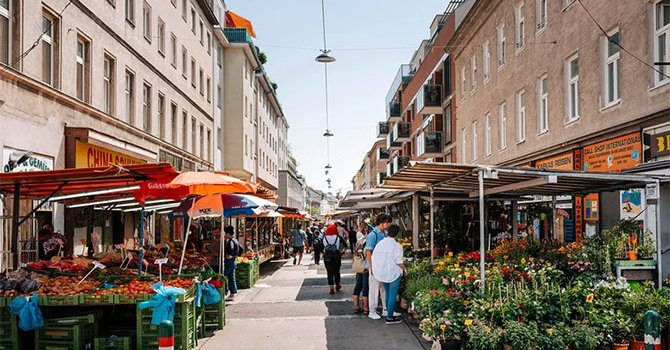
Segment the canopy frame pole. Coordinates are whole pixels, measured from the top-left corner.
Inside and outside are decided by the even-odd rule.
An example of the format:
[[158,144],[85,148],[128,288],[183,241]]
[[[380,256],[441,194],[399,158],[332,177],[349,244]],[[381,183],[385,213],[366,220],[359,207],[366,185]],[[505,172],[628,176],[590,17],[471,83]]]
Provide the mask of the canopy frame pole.
[[480,169],[478,173],[479,191],[479,216],[480,250],[480,268],[481,290],[483,294],[485,291],[485,236],[485,210],[484,187],[484,170]]
[[556,197],[554,194],[552,197],[552,217],[551,234],[549,238],[549,242],[550,241],[557,239],[557,218],[558,220],[557,213],[557,208]]
[[514,240],[518,239],[518,201],[516,200],[512,200],[511,203],[511,213],[512,233],[512,237]]
[[412,194],[412,233],[413,249],[418,251],[419,247],[419,241],[420,237],[419,233],[420,229],[420,199],[418,194]]
[[656,245],[657,283],[657,287],[659,290],[662,289],[662,267],[663,265],[661,260],[662,258],[662,250],[661,239],[662,235],[661,230],[662,230],[661,221],[661,185],[659,179],[655,179],[655,184],[657,195],[655,212],[656,230]]
[[144,204],[143,204],[140,211],[140,217],[138,237],[139,238],[138,257],[138,276],[141,276],[142,272],[143,260],[143,251],[144,229],[144,217],[145,209]]
[[192,220],[192,216],[189,215],[189,218],[188,223],[186,227],[186,231],[184,236],[182,253],[181,256],[180,263],[178,271],[178,275],[180,275],[182,271],[184,259],[185,257],[185,253],[187,249],[187,245],[188,241],[189,231],[191,224]]
[[19,227],[22,224],[41,208],[43,206],[65,186],[65,185],[69,182],[65,181],[59,185],[49,196],[44,199],[37,205],[25,216],[21,219],[20,219],[18,223]]
[[[11,234],[12,243],[11,241],[13,256],[13,268],[18,270],[20,258],[19,260],[18,243],[19,233],[20,217],[19,213],[20,209],[20,201],[21,187],[18,183],[14,185],[13,209],[12,210],[12,236]],[[38,252],[38,258],[39,256],[39,250]]]
[[434,264],[435,253],[434,240],[434,193],[432,185],[430,188],[430,239],[431,253],[430,251],[431,257],[431,264]]
[[225,251],[224,246],[224,216],[222,213],[221,218],[220,233],[219,242],[220,240],[219,254],[219,267],[218,272],[220,275],[223,274],[222,268],[223,270],[224,266],[224,255]]

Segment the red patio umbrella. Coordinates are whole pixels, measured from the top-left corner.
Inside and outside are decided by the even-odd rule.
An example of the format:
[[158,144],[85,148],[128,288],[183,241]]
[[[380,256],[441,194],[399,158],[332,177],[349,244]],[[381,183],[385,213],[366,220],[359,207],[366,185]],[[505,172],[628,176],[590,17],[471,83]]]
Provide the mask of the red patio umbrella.
[[136,190],[133,194],[136,200],[141,203],[151,199],[166,199],[181,200],[189,196],[197,195],[202,196],[214,194],[236,193],[247,194],[253,194],[257,192],[257,185],[245,180],[239,179],[222,172],[198,172],[188,171],[154,180],[144,182],[140,184],[140,189]]

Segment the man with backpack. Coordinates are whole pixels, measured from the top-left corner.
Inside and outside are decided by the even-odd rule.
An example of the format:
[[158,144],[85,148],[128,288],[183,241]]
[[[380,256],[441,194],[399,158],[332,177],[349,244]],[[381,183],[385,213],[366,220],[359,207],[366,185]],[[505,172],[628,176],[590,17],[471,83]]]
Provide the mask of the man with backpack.
[[292,237],[293,255],[294,253],[293,261],[293,265],[296,265],[296,258],[297,260],[297,264],[300,265],[302,260],[302,258],[304,251],[307,238],[305,233],[302,229],[302,227],[299,223],[292,231]]
[[[383,311],[382,315],[386,317],[387,306],[386,303],[386,294],[381,283],[374,276],[374,272],[372,262],[372,258],[373,252],[377,244],[383,240],[386,236],[385,232],[391,224],[392,220],[391,216],[383,213],[380,213],[375,220],[375,227],[368,235],[366,239],[365,254],[366,261],[365,266],[369,271],[369,303],[370,311],[368,317],[375,320],[381,319],[381,317],[376,311],[379,304],[379,298],[381,292],[382,307]],[[400,313],[394,313],[392,317],[400,316]]]
[[342,250],[347,247],[346,245],[338,234],[338,228],[335,224],[327,226],[326,235],[323,240],[324,248],[324,253],[323,258],[327,273],[328,283],[330,287],[329,294],[333,294],[341,290],[341,274],[340,274]]
[[311,229],[313,237],[313,241],[314,259],[316,265],[320,265],[320,259],[324,249],[323,240],[324,236],[322,231],[317,225],[313,225]]
[[236,277],[235,278],[236,261],[237,257],[241,255],[242,249],[238,240],[234,236],[234,229],[231,225],[224,228],[224,273],[228,281],[227,286],[230,292],[229,297],[225,300],[229,301],[233,301],[234,297],[237,292]]

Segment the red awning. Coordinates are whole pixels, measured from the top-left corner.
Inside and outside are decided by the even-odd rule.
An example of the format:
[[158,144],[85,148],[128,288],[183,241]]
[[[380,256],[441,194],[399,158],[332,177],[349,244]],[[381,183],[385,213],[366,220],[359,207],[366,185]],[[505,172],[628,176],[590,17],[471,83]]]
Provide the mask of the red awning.
[[226,14],[226,26],[236,28],[246,28],[250,36],[256,37],[251,21],[227,9]]
[[64,195],[77,193],[135,186],[145,181],[160,178],[178,173],[169,163],[154,163],[148,164],[91,168],[75,168],[45,171],[6,173],[0,173],[0,192],[7,194],[14,194],[14,185],[20,185],[21,197],[40,198],[45,198],[51,195],[56,191],[55,195]]

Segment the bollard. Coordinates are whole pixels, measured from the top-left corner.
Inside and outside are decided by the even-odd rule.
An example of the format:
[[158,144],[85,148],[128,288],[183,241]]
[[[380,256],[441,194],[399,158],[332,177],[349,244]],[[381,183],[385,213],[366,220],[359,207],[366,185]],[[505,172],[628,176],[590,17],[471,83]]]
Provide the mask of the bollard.
[[168,320],[163,320],[160,324],[158,328],[158,350],[174,350],[174,326],[172,321]]
[[657,312],[650,310],[645,313],[644,318],[644,336],[645,350],[661,350],[660,333],[660,325],[659,316]]

